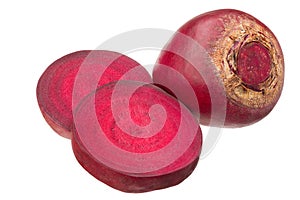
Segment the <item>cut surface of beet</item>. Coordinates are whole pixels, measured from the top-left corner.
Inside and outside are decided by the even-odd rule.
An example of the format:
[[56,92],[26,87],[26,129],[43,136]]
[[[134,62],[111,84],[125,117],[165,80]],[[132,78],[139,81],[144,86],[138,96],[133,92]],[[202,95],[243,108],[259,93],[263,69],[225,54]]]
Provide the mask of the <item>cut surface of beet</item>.
[[[265,117],[273,108],[276,104],[281,94],[284,80],[284,60],[282,51],[278,41],[270,29],[257,19],[250,15],[241,11],[229,9],[213,11],[199,15],[182,25],[166,45],[159,56],[157,63],[153,71],[153,79],[154,83],[170,90],[198,117],[201,124],[222,127],[243,127],[254,123]],[[177,73],[181,75],[189,84],[192,88],[194,92],[187,93],[187,89],[178,77]],[[196,98],[196,101],[191,101],[192,98]]]
[[91,94],[81,102],[74,115],[74,135],[72,142],[74,153],[80,164],[91,174],[96,178],[110,186],[119,190],[127,192],[144,192],[169,187],[178,184],[190,175],[196,166],[200,153],[202,142],[202,136],[200,127],[190,111],[173,97],[154,85],[131,81],[121,81],[104,85],[96,90],[96,92]]
[[271,58],[269,52],[269,50],[260,43],[256,42],[251,42],[247,44],[243,46],[242,46],[238,54],[237,61],[237,73],[238,75],[245,84],[253,86],[256,86],[264,81],[270,76],[270,72],[272,67]]
[[[52,63],[45,71],[39,79],[36,92],[39,106],[43,115],[48,123],[58,134],[67,138],[72,138],[71,128],[73,123],[73,116],[72,109],[76,107],[79,101],[92,91],[96,87],[113,81],[117,81],[121,79],[126,79],[146,82],[150,82],[151,78],[147,71],[138,63],[127,56],[114,52],[102,50],[83,50],[66,55]],[[74,88],[77,78],[80,85]],[[84,84],[79,82],[84,80]],[[86,69],[90,69],[89,73]],[[76,96],[72,94],[76,92]]]

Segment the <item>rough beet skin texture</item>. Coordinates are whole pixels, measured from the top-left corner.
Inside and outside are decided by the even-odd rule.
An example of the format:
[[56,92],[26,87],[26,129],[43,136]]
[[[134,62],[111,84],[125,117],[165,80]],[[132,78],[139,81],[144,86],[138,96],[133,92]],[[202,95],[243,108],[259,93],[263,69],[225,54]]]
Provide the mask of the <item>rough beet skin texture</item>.
[[121,79],[147,82],[151,82],[151,77],[145,69],[140,64],[126,56],[115,52],[100,50],[83,50],[66,55],[53,62],[43,73],[38,82],[36,93],[39,106],[44,117],[50,126],[60,135],[67,138],[71,138],[72,136],[71,130],[73,125],[73,110],[81,100],[84,97],[99,86],[106,84],[112,81],[117,81]]
[[112,187],[121,191],[133,193],[144,192],[165,188],[178,184],[190,175],[196,166],[199,158],[202,144],[202,133],[197,121],[189,110],[172,96],[152,84],[145,84],[134,81],[120,81],[107,84],[98,88],[96,92],[91,94],[81,102],[75,111],[74,118],[74,134],[72,140],[73,150],[76,158],[83,167],[92,175],[99,180]]
[[174,35],[161,52],[156,65],[153,71],[153,77],[154,83],[170,90],[199,117],[200,123],[207,125],[223,127],[240,127],[252,124],[262,119],[273,109],[279,98],[282,90],[284,79],[284,60],[282,51],[278,41],[270,29],[257,19],[250,15],[241,11],[229,9],[217,10],[202,14],[192,19],[183,25]]

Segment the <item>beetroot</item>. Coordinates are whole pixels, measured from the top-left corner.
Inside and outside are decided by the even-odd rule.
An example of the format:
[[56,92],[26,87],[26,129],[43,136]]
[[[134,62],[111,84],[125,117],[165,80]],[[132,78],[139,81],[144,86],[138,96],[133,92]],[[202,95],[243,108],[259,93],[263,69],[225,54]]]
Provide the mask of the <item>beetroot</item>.
[[[107,83],[121,79],[136,80],[150,82],[151,78],[147,71],[138,63],[126,56],[115,52],[101,50],[85,51],[80,51],[69,54],[53,62],[45,71],[40,78],[37,87],[37,98],[40,109],[44,117],[48,123],[58,134],[67,138],[71,138],[72,136],[71,130],[73,123],[72,105],[76,107],[79,101],[96,87]],[[78,82],[85,81],[85,83],[73,89],[76,78],[80,75]],[[86,73],[85,69],[89,68],[89,73]]]
[[252,16],[242,11],[227,9],[208,12],[198,16],[190,20],[179,29],[164,48],[159,57],[156,65],[153,71],[153,78],[155,83],[171,90],[182,102],[186,104],[199,119],[202,124],[206,125],[226,127],[240,127],[252,124],[263,118],[273,109],[279,98],[282,90],[284,79],[284,62],[282,50],[275,36],[268,27]]
[[81,102],[75,111],[74,116],[74,134],[72,140],[73,151],[80,164],[92,175],[99,180],[116,189],[126,192],[145,192],[168,187],[175,185],[181,182],[190,175],[196,166],[198,161],[202,143],[202,137],[201,130],[195,118],[187,108],[173,97],[157,87],[151,84],[146,84],[134,81],[120,81],[107,84],[100,87]]

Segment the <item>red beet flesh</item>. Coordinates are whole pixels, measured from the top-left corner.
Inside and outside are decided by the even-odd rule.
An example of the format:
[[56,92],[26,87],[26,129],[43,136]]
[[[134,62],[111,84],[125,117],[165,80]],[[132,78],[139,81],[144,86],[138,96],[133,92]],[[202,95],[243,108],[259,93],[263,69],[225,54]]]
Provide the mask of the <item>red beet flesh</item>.
[[198,116],[201,124],[222,127],[240,127],[252,124],[263,118],[273,109],[279,98],[282,90],[284,77],[284,64],[283,55],[279,44],[275,36],[268,27],[252,16],[246,13],[236,10],[226,9],[208,12],[198,16],[190,20],[179,29],[164,48],[159,57],[156,65],[153,71],[153,79],[154,83],[170,90],[185,104],[191,109],[193,113]]
[[200,128],[197,122],[190,111],[182,104],[162,90],[155,86],[150,84],[144,85],[141,83],[133,81],[120,81],[104,85],[97,89],[96,93],[92,93],[80,103],[74,114],[74,120],[75,128],[72,143],[74,154],[81,165],[94,177],[112,187],[125,192],[130,192],[134,193],[151,191],[172,186],[181,182],[191,174],[197,164],[202,144],[202,136]]
[[271,59],[268,50],[261,44],[257,42],[252,42],[242,47],[238,55],[237,62],[238,75],[245,84],[256,86],[260,83],[264,81],[269,77],[271,69]]
[[[126,56],[115,52],[101,50],[85,51],[80,51],[69,54],[53,62],[45,71],[40,78],[37,87],[37,98],[42,114],[50,126],[60,135],[67,138],[71,138],[72,136],[71,129],[73,125],[73,120],[72,105],[74,109],[81,99],[88,94],[98,86],[114,81],[118,81],[120,79],[150,82],[151,78],[147,71],[138,63]],[[77,84],[75,89],[75,82],[77,79]]]

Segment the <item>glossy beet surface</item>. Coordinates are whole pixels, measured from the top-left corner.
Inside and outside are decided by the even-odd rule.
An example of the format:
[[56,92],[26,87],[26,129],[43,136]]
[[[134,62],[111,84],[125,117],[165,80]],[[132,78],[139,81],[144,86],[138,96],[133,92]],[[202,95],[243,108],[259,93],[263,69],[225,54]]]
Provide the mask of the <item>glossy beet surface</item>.
[[77,105],[87,94],[96,89],[96,87],[113,81],[117,81],[121,79],[130,80],[134,80],[146,82],[151,82],[151,78],[147,71],[138,63],[126,56],[115,52],[101,50],[85,51],[80,51],[69,54],[53,62],[45,71],[39,79],[36,92],[37,94],[37,99],[42,113],[49,125],[59,134],[67,138],[71,138],[72,136],[71,129],[73,125],[73,119],[72,106],[73,110]]
[[279,44],[275,36],[270,29],[257,19],[246,13],[237,10],[226,9],[213,11],[199,15],[186,23],[178,30],[166,45],[158,58],[157,63],[153,71],[154,84],[161,85],[174,93],[182,102],[186,104],[199,119],[201,124],[222,127],[240,127],[252,124],[263,118],[273,109],[279,98],[282,90],[284,77],[284,64],[283,55]]
[[75,128],[72,143],[75,155],[80,164],[91,174],[99,180],[116,189],[127,192],[145,192],[168,187],[175,185],[181,182],[190,175],[196,166],[200,153],[202,142],[202,136],[200,128],[190,111],[182,104],[159,88],[150,84],[145,85],[141,83],[132,81],[120,81],[117,83],[112,83],[102,86],[94,93],[92,93],[83,101],[75,112],[74,119]]

